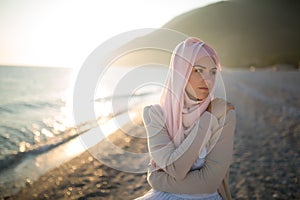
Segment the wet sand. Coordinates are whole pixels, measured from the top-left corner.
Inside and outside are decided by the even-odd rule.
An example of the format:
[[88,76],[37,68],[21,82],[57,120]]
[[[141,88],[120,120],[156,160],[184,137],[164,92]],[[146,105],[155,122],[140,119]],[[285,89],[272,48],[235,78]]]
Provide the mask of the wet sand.
[[[233,199],[300,199],[299,177],[300,171],[300,152],[299,148],[300,142],[300,71],[280,71],[276,72],[258,71],[253,72],[225,70],[223,77],[226,87],[227,99],[234,104],[237,112],[237,125],[234,142],[235,146],[234,161],[231,167],[230,184]],[[45,174],[35,182],[30,184],[16,195],[7,199],[132,199],[142,195],[150,189],[146,179],[146,173],[129,173],[117,170],[107,166],[93,157],[87,150],[79,156]],[[135,167],[135,163],[116,152],[110,151],[111,142],[120,148],[129,152],[142,153],[147,152],[147,144],[145,139],[125,135],[121,129],[103,141],[95,148],[100,152],[104,162],[122,164],[131,163]],[[145,136],[145,130],[139,117],[136,124],[127,126],[126,132],[134,135]]]

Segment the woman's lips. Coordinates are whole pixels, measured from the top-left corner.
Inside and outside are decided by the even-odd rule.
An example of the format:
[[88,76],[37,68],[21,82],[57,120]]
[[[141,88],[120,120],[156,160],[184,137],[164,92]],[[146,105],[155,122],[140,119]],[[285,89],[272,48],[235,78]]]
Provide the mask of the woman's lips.
[[208,90],[208,88],[206,87],[199,87],[199,89],[204,90]]

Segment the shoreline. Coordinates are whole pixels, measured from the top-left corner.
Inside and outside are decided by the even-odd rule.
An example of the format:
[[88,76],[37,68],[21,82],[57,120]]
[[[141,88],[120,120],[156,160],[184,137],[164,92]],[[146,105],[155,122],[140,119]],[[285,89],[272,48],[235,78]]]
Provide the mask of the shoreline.
[[[93,157],[87,149],[80,155],[42,175],[38,180],[28,185],[15,195],[9,197],[5,197],[5,199],[69,199],[84,199],[90,197],[110,199],[128,199],[140,196],[145,192],[150,189],[146,179],[146,173],[127,173],[109,167]],[[127,151],[140,153],[143,152],[147,152],[147,147],[146,140],[147,139],[127,136],[120,128],[92,148],[101,148],[102,150],[104,161],[106,156],[112,160],[109,161],[121,162],[120,158],[117,153],[115,154],[105,151],[112,143]],[[141,117],[136,118],[136,126],[126,125],[121,129],[125,130],[129,130],[129,135],[138,133],[139,137],[143,137],[146,134],[142,124]],[[128,160],[128,164],[133,161]]]
[[[9,196],[15,195],[24,188],[29,185],[30,185],[36,181],[42,176],[52,170],[60,167],[60,166],[78,156],[103,140],[108,136],[115,133],[119,128],[113,122],[117,120],[120,127],[126,126],[129,120],[125,117],[127,113],[121,113],[121,114],[111,118],[104,123],[100,125],[100,129],[92,128],[82,132],[75,137],[56,147],[44,152],[40,154],[28,154],[19,160],[19,162],[15,163],[8,168],[3,169],[0,175],[1,185],[6,187],[1,187],[0,194],[0,199]],[[137,111],[133,111],[131,115],[137,115]],[[89,138],[93,138],[93,141],[89,140]]]

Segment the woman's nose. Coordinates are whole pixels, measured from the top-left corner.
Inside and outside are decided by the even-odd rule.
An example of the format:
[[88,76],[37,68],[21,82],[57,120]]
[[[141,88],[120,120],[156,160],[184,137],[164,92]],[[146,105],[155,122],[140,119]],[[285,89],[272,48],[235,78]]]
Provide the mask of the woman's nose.
[[212,81],[213,80],[213,76],[210,74],[212,73],[206,72],[201,75],[203,80],[206,81]]

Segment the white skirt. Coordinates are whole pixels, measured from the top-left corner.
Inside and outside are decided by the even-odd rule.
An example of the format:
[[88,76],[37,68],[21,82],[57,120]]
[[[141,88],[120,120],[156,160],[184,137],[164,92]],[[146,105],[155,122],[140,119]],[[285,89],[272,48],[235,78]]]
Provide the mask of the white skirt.
[[144,196],[134,199],[137,200],[222,200],[222,197],[216,192],[212,194],[197,195],[181,194],[176,194],[158,191],[153,189],[149,190]]

